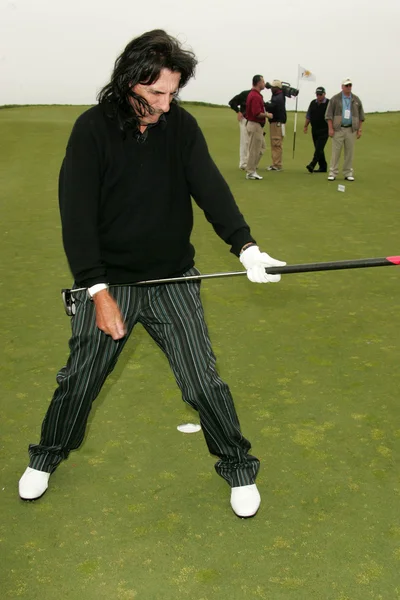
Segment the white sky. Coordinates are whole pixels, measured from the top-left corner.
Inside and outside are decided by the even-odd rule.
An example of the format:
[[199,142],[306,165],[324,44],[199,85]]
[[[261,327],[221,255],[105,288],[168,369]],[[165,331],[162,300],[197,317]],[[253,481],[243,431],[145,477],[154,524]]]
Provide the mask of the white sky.
[[[97,91],[108,81],[115,59],[132,38],[150,29],[163,28],[192,48],[199,60],[196,76],[181,93],[181,99],[226,104],[237,93],[251,87],[252,75],[260,73],[269,81],[275,78],[287,81],[297,87],[297,64],[316,74],[316,83],[304,82],[300,85],[299,110],[306,109],[317,85],[324,85],[329,96],[340,91],[341,79],[352,77],[354,93],[361,97],[366,111],[400,110],[400,78],[397,66],[400,55],[400,0],[383,0],[369,3],[365,0],[280,0],[270,3],[266,0],[139,0],[0,0],[0,104],[95,104]],[[294,108],[295,100],[288,100],[287,109]]]

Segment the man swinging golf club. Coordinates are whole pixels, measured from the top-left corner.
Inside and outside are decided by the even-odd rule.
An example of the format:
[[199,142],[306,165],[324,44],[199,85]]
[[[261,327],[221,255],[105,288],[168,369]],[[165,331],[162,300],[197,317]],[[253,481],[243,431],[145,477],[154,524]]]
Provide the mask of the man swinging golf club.
[[205,140],[194,118],[176,103],[175,96],[193,75],[197,62],[192,52],[183,49],[178,41],[161,30],[154,30],[132,40],[118,58],[110,82],[99,94],[99,103],[78,117],[70,136],[60,174],[59,196],[64,246],[76,287],[88,287],[88,292],[76,292],[76,311],[71,321],[70,357],[57,376],[57,386],[43,422],[40,442],[29,446],[30,463],[19,483],[19,496],[26,501],[40,498],[48,487],[49,477],[63,460],[82,443],[91,406],[112,369],[136,323],[140,322],[167,356],[184,400],[198,411],[208,450],[219,458],[214,468],[231,486],[231,506],[239,517],[252,517],[257,511],[261,500],[255,482],[259,466],[258,459],[249,454],[250,444],[242,435],[229,388],[218,375],[200,300],[200,282],[131,286],[126,284],[137,281],[198,274],[194,264],[194,249],[190,242],[193,220],[191,197],[196,201],[217,233],[240,259],[252,282],[279,281],[280,275],[267,275],[264,267],[286,265],[260,251],[226,183],[209,155]]

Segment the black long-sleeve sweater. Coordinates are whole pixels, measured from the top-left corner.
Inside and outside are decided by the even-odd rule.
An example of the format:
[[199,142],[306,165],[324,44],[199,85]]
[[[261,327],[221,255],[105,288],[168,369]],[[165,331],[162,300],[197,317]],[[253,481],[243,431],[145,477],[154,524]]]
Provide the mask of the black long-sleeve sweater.
[[310,104],[305,118],[311,122],[312,129],[314,134],[328,135],[328,125],[325,119],[325,114],[328,106],[329,100],[327,97],[324,102],[318,102],[315,98]]
[[246,103],[247,97],[250,92],[250,90],[245,90],[233,97],[228,103],[231,108],[237,113],[240,111],[243,115],[245,115],[246,107]]
[[79,286],[90,286],[100,282],[125,283],[180,275],[194,265],[195,251],[189,240],[193,225],[192,196],[220,237],[231,246],[231,252],[238,256],[243,245],[254,240],[229,188],[209,154],[204,137],[195,119],[179,105],[173,103],[169,112],[156,126],[148,128],[145,138],[136,135],[131,131],[123,137],[116,121],[108,117],[104,105],[98,105],[83,113],[76,121],[69,140],[59,179],[59,197],[64,247],[74,279]]

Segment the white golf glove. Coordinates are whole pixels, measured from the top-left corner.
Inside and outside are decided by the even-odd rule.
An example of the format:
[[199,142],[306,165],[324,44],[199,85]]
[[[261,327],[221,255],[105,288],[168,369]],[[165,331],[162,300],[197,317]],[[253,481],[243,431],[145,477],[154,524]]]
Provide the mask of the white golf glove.
[[267,274],[264,268],[269,267],[285,266],[286,262],[277,260],[271,257],[266,252],[260,252],[259,247],[254,244],[243,251],[239,258],[246,270],[248,279],[252,282],[260,283],[275,282],[279,282],[281,278],[281,274]]

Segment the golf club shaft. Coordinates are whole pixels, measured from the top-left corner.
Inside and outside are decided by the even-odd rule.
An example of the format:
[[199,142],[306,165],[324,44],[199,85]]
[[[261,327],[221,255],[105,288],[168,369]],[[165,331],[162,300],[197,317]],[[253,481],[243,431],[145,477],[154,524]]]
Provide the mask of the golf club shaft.
[[[265,269],[268,274],[286,274],[325,271],[364,268],[400,265],[400,256],[390,256],[390,257],[358,259],[351,260],[309,263],[289,265],[277,267],[268,267]],[[142,281],[132,283],[112,284],[108,287],[114,287],[120,285],[127,286],[146,285],[166,283],[175,283],[187,281],[227,277],[240,276],[246,275],[246,271],[241,271],[237,272],[226,272],[210,274],[202,274],[184,277],[186,276]],[[74,293],[87,290],[87,288],[78,288],[71,290]]]

